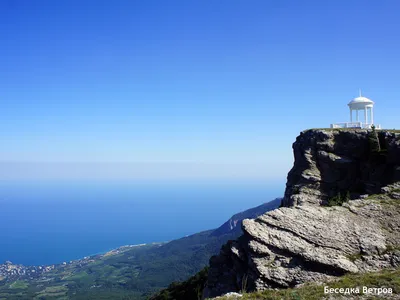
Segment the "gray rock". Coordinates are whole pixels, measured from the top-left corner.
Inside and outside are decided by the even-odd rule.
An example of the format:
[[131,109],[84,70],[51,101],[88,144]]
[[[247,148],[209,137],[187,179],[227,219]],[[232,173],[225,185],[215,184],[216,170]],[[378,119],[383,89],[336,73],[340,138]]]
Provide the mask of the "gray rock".
[[392,192],[391,195],[392,198],[396,199],[400,199],[400,192]]
[[391,263],[393,267],[400,267],[400,251],[398,250],[396,251],[394,251],[394,252],[391,259]]
[[288,177],[283,205],[288,207],[307,204],[318,205],[322,204],[342,191],[359,194],[389,193],[390,189],[385,187],[400,180],[400,134],[380,130],[379,135],[383,152],[379,154],[369,151],[368,130],[360,130],[347,131],[339,130],[328,131],[320,130],[308,130],[301,134],[293,145],[295,164],[289,173]]
[[[237,299],[243,297],[243,295],[235,292],[232,292],[228,293],[222,296],[223,297],[225,297],[231,299]],[[217,298],[213,298],[215,299],[219,299],[222,297],[215,297]]]
[[280,288],[293,287],[310,281],[322,282],[347,273],[352,273],[376,271],[398,265],[400,261],[400,254],[387,245],[395,241],[399,241],[398,231],[390,232],[384,229],[386,222],[396,223],[397,229],[400,225],[400,211],[387,215],[385,205],[377,204],[372,200],[353,201],[345,207],[322,207],[309,205],[287,208],[283,207],[267,213],[253,220],[249,219],[243,221],[243,228],[244,234],[237,241],[232,241],[225,245],[218,256],[214,256],[210,261],[210,269],[207,286],[204,292],[204,297],[215,297],[231,291],[240,291],[244,286],[249,290],[264,290],[270,288]]
[[[369,272],[400,265],[400,205],[397,199],[400,186],[400,134],[382,131],[379,134],[382,148],[387,152],[370,154],[368,136],[367,130],[338,131],[310,130],[301,134],[293,145],[295,160],[294,166],[289,173],[282,207],[262,215],[255,219],[247,219],[242,222],[243,235],[235,241],[230,241],[222,247],[220,254],[211,258],[207,284],[203,294],[203,298],[220,296],[229,292],[263,290],[271,288],[282,288],[293,287],[309,282],[323,282],[348,273]],[[347,190],[353,199],[340,206],[331,207],[323,206],[329,198]]]

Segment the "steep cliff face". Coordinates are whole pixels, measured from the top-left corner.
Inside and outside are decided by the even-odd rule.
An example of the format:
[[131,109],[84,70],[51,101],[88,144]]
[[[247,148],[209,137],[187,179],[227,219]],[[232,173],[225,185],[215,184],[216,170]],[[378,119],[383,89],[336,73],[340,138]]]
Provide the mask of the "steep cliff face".
[[378,131],[378,135],[381,152],[372,151],[370,139],[371,131],[363,130],[308,130],[300,134],[293,145],[295,163],[287,178],[287,183],[283,205],[287,207],[306,204],[324,204],[330,198],[344,192],[349,192],[354,199],[363,194],[373,194],[380,193],[382,187],[400,181],[400,133],[385,131]]
[[[377,271],[384,268],[400,266],[400,135],[392,132],[384,131],[379,133],[380,152],[372,148],[371,133],[364,130],[341,131],[319,130],[308,130],[299,136],[293,146],[295,158],[294,168],[289,172],[283,207],[267,213],[255,219],[244,220],[242,227],[244,233],[240,238],[223,246],[219,255],[211,258],[207,284],[203,296],[211,297],[245,289],[250,291],[277,288],[291,287],[310,281],[322,281],[351,272]],[[325,207],[331,198],[338,195],[353,198],[342,206]]]

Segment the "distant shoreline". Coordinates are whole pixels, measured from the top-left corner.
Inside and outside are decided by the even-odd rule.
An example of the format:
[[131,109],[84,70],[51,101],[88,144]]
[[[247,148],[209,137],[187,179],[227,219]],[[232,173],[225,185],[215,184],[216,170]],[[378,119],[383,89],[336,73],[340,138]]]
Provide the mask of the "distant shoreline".
[[49,264],[28,265],[22,264],[15,264],[12,262],[8,260],[4,261],[0,266],[7,265],[21,266],[28,267],[40,267],[44,268],[49,267],[54,267],[64,265],[77,263],[82,262],[88,260],[98,259],[107,256],[115,255],[130,249],[130,248],[139,247],[149,246],[162,245],[168,243],[168,241],[164,242],[160,242],[146,243],[127,245],[120,246],[107,251],[98,252],[98,253],[85,256],[81,258],[69,260],[70,261],[64,261],[59,263]]

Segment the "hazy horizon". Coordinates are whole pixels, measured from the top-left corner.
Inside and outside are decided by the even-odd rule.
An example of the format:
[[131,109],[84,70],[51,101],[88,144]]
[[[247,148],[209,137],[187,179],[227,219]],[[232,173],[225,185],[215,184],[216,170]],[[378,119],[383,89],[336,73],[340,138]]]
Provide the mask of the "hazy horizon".
[[[197,182],[214,180],[221,183],[234,181],[255,182],[265,181],[265,184],[285,181],[289,169],[285,169],[281,166],[276,164],[272,165],[266,164],[244,164],[200,163],[176,163],[172,162],[160,163],[100,162],[0,162],[0,180],[6,181],[43,180],[97,180],[138,181],[153,182],[157,181],[178,182]],[[267,173],[270,168],[275,170],[273,174]]]

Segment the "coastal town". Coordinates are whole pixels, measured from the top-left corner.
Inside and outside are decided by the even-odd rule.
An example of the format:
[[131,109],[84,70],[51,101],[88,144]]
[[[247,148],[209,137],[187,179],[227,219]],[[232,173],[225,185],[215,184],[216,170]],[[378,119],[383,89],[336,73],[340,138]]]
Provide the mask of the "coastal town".
[[68,267],[72,267],[78,269],[87,265],[91,263],[95,262],[95,259],[99,259],[106,255],[118,254],[122,250],[117,249],[110,251],[103,255],[88,256],[81,259],[61,263],[61,264],[46,265],[32,266],[27,266],[20,264],[13,264],[10,260],[0,265],[0,281],[4,280],[9,281],[22,280],[45,279],[46,274],[54,270],[58,271],[62,268]]
[[19,264],[14,264],[10,261],[6,261],[6,262],[0,265],[0,280],[10,280],[29,279],[33,279],[38,278],[43,275],[43,274],[52,270],[55,268],[55,265],[43,266],[26,266]]
[[[6,261],[2,264],[0,264],[0,281],[30,280],[41,278],[41,279],[45,279],[46,274],[54,270],[59,270],[63,268],[69,267],[77,270],[104,257],[106,257],[119,254],[131,248],[136,247],[144,246],[147,244],[140,244],[136,245],[126,245],[109,251],[103,254],[96,255],[83,257],[82,259],[72,260],[68,262],[63,262],[60,264],[45,265],[31,266],[27,266],[20,264],[15,264],[10,261]],[[161,243],[152,243],[155,244],[163,244]]]

